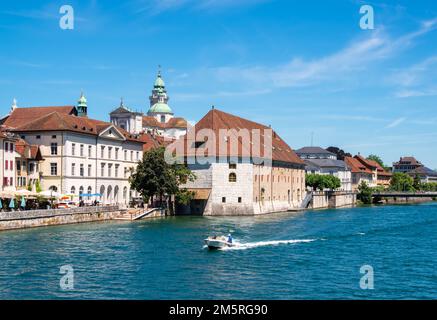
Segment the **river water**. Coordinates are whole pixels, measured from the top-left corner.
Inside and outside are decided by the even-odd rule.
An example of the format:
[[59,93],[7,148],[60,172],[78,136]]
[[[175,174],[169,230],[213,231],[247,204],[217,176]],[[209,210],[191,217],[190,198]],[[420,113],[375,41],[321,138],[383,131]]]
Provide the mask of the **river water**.
[[[0,232],[0,299],[7,299],[267,299],[437,299],[437,203],[414,205],[368,207],[265,215],[256,217],[174,217],[149,221],[94,223]],[[204,248],[202,240],[211,234],[226,234],[230,231],[240,245],[234,249],[212,252]],[[66,291],[60,288],[60,267],[70,264],[74,273],[74,288]],[[365,265],[373,267],[373,289],[364,290],[360,286],[360,268]]]

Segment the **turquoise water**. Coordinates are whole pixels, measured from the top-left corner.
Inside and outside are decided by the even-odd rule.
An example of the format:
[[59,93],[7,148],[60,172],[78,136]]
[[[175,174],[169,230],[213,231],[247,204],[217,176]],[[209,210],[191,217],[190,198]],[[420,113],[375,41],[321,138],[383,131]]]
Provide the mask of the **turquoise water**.
[[[316,211],[294,214],[277,214],[254,217],[213,218],[201,217],[176,217],[152,221],[96,223],[0,232],[0,299],[57,299],[62,298],[175,299],[397,299],[414,298],[437,299],[437,203],[410,206],[388,206]],[[211,252],[203,247],[202,239],[214,233],[228,233],[230,229],[242,248]],[[62,265],[73,265],[75,289],[67,291],[60,290],[59,281],[62,276],[59,272]],[[361,265],[371,265],[374,270],[374,290],[362,290],[359,285]]]

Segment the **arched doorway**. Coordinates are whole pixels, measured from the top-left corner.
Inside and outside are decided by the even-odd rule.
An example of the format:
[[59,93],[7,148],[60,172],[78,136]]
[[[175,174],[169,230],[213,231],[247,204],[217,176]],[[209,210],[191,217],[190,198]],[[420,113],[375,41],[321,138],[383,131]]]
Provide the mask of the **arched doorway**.
[[103,203],[105,202],[105,187],[103,184],[100,188],[100,202]]
[[120,201],[118,201],[119,191],[119,187],[117,186],[115,186],[114,191],[114,201],[116,204]]
[[107,201],[110,205],[113,201],[112,200],[112,186],[108,186],[107,191]]

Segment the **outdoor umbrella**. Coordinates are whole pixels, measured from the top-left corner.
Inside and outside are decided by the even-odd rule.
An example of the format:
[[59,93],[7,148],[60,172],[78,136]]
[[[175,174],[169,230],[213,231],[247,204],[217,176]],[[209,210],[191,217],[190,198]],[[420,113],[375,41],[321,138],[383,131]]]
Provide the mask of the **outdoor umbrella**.
[[9,206],[9,208],[13,209],[11,208],[15,208],[15,205],[14,198],[11,198]]
[[26,202],[24,196],[23,196],[21,200],[21,207],[24,208],[25,208],[26,204]]

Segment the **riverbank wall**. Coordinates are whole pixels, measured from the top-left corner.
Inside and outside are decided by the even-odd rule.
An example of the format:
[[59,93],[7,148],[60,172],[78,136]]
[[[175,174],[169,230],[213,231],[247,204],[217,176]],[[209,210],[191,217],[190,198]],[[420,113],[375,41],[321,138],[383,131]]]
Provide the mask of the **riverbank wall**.
[[7,230],[28,228],[45,226],[69,224],[100,221],[111,220],[125,213],[126,209],[121,208],[118,206],[99,206],[95,207],[84,207],[68,209],[59,209],[37,210],[22,211],[0,212],[0,231]]
[[313,192],[312,200],[309,205],[309,209],[318,209],[335,208],[348,207],[356,205],[356,194],[352,192],[340,192],[325,191],[321,192]]
[[391,198],[387,197],[389,198],[383,198],[377,203],[382,204],[413,204],[420,203],[436,201],[431,197],[395,197]]

